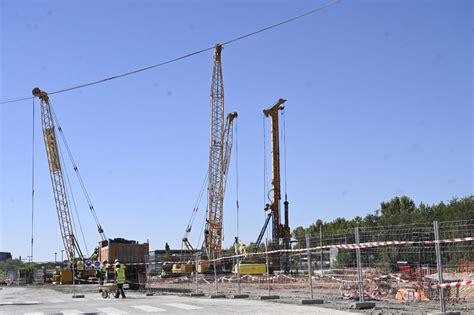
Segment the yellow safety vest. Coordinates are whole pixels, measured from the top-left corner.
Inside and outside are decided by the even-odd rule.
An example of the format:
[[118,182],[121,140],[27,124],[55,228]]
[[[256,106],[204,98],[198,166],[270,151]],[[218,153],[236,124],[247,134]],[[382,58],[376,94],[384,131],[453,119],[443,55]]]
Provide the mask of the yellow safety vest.
[[103,263],[100,267],[100,271],[103,273],[105,273],[105,272],[107,268],[108,267],[104,264]]
[[117,276],[116,281],[117,279],[117,283],[121,284],[125,283],[125,266],[121,265],[121,266],[115,269]]

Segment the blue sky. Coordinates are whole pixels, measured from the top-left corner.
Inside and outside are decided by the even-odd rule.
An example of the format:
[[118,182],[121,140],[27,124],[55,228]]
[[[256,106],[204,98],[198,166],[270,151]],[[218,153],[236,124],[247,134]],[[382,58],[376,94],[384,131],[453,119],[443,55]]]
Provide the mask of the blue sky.
[[[240,235],[244,242],[255,241],[264,220],[263,119],[262,109],[270,106],[279,98],[286,98],[287,177],[291,227],[306,226],[318,219],[328,220],[372,213],[382,201],[405,193],[417,202],[434,203],[473,194],[473,104],[472,100],[473,42],[473,4],[468,1],[344,1],[338,5],[295,22],[227,46],[222,52],[226,102],[225,111],[238,111]],[[61,123],[107,236],[149,241],[152,249],[163,248],[166,241],[178,249],[208,164],[209,120],[209,95],[213,55],[210,51],[182,61],[130,77],[83,89],[51,96],[51,101]],[[30,95],[35,85],[48,92],[156,63],[221,42],[301,13],[329,2],[325,1],[26,1],[2,0],[1,5],[1,100]],[[1,105],[1,179],[0,250],[27,257],[30,248],[32,100]],[[51,260],[62,247],[39,120],[39,105],[36,101],[35,149],[36,177],[35,222],[35,260]],[[229,247],[236,233],[236,172],[234,155],[227,187],[224,218],[224,244]],[[99,238],[92,218],[77,184],[72,182],[89,252],[96,245]],[[192,243],[197,244],[207,203],[203,199],[191,236]]]

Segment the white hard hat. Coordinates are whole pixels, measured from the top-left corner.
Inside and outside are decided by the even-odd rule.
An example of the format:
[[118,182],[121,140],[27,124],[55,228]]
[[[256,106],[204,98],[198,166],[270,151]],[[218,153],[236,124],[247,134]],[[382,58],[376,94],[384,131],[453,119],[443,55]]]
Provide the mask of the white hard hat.
[[117,259],[115,259],[114,263],[118,263],[120,261]]

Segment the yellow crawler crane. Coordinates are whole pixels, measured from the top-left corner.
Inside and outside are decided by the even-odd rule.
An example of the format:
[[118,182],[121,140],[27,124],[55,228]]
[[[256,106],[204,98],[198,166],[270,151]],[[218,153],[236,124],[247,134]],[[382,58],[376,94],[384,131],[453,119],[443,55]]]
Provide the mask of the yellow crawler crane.
[[[209,158],[208,193],[208,216],[205,231],[205,240],[204,245],[206,253],[208,259],[214,259],[222,257],[222,234],[223,212],[223,205],[224,197],[233,141],[233,122],[238,113],[234,112],[228,114],[225,124],[224,119],[224,85],[223,81],[221,57],[222,47],[220,44],[216,44],[214,54],[214,59],[210,97],[210,135]],[[198,272],[204,272],[208,270],[210,266],[210,260],[200,261],[198,268]]]
[[38,97],[40,100],[42,127],[45,144],[49,167],[53,191],[60,228],[61,234],[68,260],[73,265],[75,254],[77,251],[79,258],[83,258],[83,256],[74,234],[66,187],[62,170],[56,132],[50,105],[48,94],[38,88],[34,88],[32,92],[34,96]]
[[[78,265],[84,265],[84,258],[90,261],[98,259],[99,253],[99,248],[96,248],[93,254],[89,257],[84,257],[76,238],[74,230],[67,190],[61,163],[61,155],[57,140],[56,126],[54,120],[55,116],[52,110],[48,94],[37,87],[32,90],[32,94],[40,99],[41,118],[43,135],[48,162],[53,192],[61,234],[66,254],[67,259],[71,266],[75,263],[75,254],[79,258]],[[72,156],[66,143],[65,143],[79,180],[92,213],[96,222],[98,231],[103,241],[107,240],[103,229],[99,222],[95,211],[78,170],[77,165],[74,164]],[[72,281],[73,274],[70,269],[61,270],[61,283],[68,283]],[[90,276],[95,276],[95,272],[92,268],[83,272],[79,271],[78,275],[86,278]],[[58,131],[62,133],[61,127],[58,125]]]

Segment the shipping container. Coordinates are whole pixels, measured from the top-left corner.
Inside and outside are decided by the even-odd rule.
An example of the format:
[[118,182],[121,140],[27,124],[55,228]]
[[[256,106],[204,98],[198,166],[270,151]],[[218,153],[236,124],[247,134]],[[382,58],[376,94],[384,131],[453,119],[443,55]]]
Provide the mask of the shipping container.
[[129,285],[130,289],[139,289],[144,287],[144,280],[146,277],[146,265],[149,249],[149,244],[147,243],[140,244],[136,241],[123,239],[123,238],[107,239],[100,242],[99,259],[101,262],[107,260],[112,265],[117,258],[120,263],[126,265],[126,281]]

